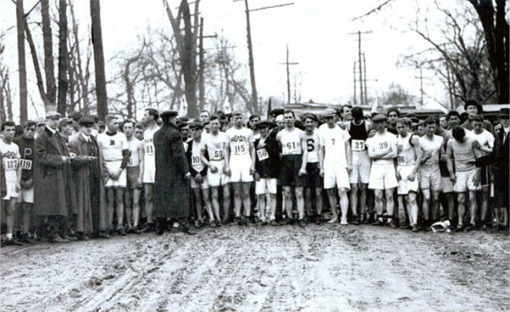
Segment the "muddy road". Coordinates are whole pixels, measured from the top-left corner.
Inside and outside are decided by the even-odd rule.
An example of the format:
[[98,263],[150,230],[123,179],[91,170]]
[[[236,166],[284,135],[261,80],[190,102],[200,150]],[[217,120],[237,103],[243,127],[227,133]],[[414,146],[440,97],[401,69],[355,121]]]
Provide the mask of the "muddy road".
[[252,226],[244,227],[232,226],[200,229],[193,237],[182,233],[166,233],[159,237],[153,233],[53,245],[43,243],[32,246],[9,246],[1,249],[1,311],[361,311],[510,311],[510,241],[507,235],[481,232],[446,234],[421,233],[370,226],[310,225],[304,229],[297,226],[266,227]]

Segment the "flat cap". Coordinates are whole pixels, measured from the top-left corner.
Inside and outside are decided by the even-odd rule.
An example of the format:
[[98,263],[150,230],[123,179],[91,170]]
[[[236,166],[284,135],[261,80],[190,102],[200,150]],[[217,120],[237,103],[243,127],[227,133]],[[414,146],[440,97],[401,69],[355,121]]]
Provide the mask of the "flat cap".
[[322,115],[325,117],[328,116],[335,116],[337,113],[335,109],[329,108],[325,110]]
[[387,121],[387,117],[385,115],[381,114],[376,114],[372,119],[373,122],[383,121]]
[[284,113],[284,109],[282,108],[274,108],[276,109],[272,109],[270,114],[274,116],[276,116],[280,115]]
[[161,119],[162,118],[167,117],[174,117],[178,116],[178,112],[174,110],[166,110],[164,111],[160,114]]
[[60,119],[58,123],[58,127],[61,127],[65,125],[72,124],[73,120],[69,118],[63,117],[65,118]]
[[256,129],[259,129],[265,127],[271,127],[271,123],[268,121],[260,121],[258,122],[254,125]]
[[93,119],[88,117],[87,117],[80,119],[79,125],[80,124],[82,126],[93,125],[95,123]]
[[75,111],[70,114],[69,114],[68,118],[73,119],[71,120],[77,121],[81,120],[83,118],[83,114],[81,112]]
[[62,115],[56,111],[48,111],[46,114],[46,118],[48,119],[57,117],[60,118],[62,117]]
[[498,116],[501,117],[507,117],[507,119],[510,115],[510,108],[501,108],[499,111]]

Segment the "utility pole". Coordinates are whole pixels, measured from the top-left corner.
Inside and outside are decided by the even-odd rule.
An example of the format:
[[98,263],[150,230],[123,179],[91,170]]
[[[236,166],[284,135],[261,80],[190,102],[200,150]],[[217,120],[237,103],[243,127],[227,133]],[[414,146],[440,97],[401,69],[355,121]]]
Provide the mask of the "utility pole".
[[424,96],[423,79],[424,79],[423,77],[421,64],[420,63],[419,71],[420,73],[418,77],[415,77],[415,78],[420,80],[420,108],[423,107],[424,103]]
[[353,83],[354,87],[353,94],[353,105],[355,106],[357,104],[356,93],[356,61],[354,61],[353,70]]
[[204,108],[205,102],[205,92],[204,71],[204,57],[203,38],[215,38],[218,36],[216,35],[203,36],[204,20],[201,16],[200,21],[199,40],[199,72],[198,70],[199,78],[199,106],[200,110]]
[[286,62],[284,63],[278,63],[281,65],[286,65],[287,83],[287,87],[288,99],[287,104],[290,104],[291,100],[291,93],[290,74],[290,65],[297,65],[300,63],[296,62],[290,62],[289,59],[289,50],[288,45],[287,43],[286,56]]
[[366,68],[366,64],[365,53],[362,54],[363,58],[363,76],[364,82],[363,80],[364,92],[364,103],[367,104],[368,104],[367,95],[367,89]]
[[362,66],[362,62],[361,35],[364,34],[368,34],[373,32],[371,31],[359,31],[355,33],[349,33],[352,35],[357,35],[358,37],[358,58],[359,72],[360,92],[360,104],[362,105],[366,104],[364,100],[363,91],[364,93],[363,73]]
[[[247,25],[247,39],[249,56],[250,76],[252,91],[252,106],[254,110],[258,110],[257,99],[257,95],[255,77],[254,64],[254,60],[252,42],[251,34],[250,15],[249,13],[252,11],[258,11],[273,8],[281,7],[295,4],[293,3],[289,3],[270,6],[258,8],[250,10],[248,4],[248,0],[244,0],[245,6],[245,10]],[[233,2],[242,1],[240,0],[235,1]]]

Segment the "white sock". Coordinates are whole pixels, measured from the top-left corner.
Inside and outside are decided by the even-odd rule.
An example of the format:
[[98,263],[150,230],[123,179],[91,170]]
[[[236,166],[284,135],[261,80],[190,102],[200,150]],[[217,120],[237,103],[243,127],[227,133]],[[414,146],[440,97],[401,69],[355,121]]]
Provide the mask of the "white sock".
[[7,240],[9,240],[13,239],[13,234],[11,233],[7,233],[6,236]]

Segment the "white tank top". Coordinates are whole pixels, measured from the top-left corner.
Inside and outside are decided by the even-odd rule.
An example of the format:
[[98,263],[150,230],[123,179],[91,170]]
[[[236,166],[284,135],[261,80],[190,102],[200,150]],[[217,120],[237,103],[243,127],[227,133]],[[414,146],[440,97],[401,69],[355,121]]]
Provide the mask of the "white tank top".
[[305,136],[306,140],[308,154],[307,159],[307,163],[315,163],[319,162],[319,137],[318,132],[316,129],[313,134],[309,135],[305,132]]
[[412,134],[409,134],[404,138],[399,135],[397,137],[398,144],[397,147],[399,151],[397,158],[397,162],[399,166],[408,166],[415,165],[416,157],[415,153],[414,148],[410,143],[411,137],[412,139]]
[[130,153],[129,164],[128,162],[128,167],[135,167],[139,166],[139,158],[138,149],[141,143],[141,141],[134,137],[132,137],[132,139],[128,141],[128,145]]
[[147,169],[151,170],[155,170],[155,152],[154,139],[154,135],[159,129],[159,127],[155,127],[154,129],[147,128],[144,132],[144,167]]
[[302,130],[295,128],[291,131],[289,131],[285,128],[278,133],[282,147],[282,155],[302,155],[301,142],[301,135],[303,132]]

